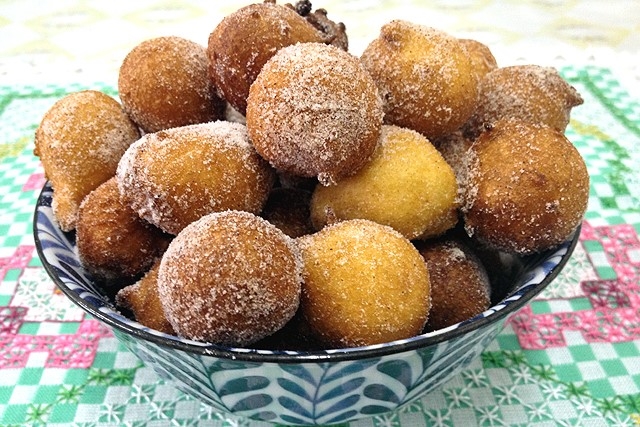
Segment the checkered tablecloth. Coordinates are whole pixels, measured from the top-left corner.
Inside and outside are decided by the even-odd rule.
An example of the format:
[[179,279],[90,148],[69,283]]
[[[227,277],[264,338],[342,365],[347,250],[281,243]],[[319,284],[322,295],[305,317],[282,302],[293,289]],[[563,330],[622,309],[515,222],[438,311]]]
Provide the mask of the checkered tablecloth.
[[[640,426],[640,132],[640,104],[630,96],[607,67],[563,67],[560,72],[585,97],[585,104],[574,109],[567,133],[586,160],[591,177],[590,203],[577,249],[564,271],[541,295],[509,320],[506,328],[481,356],[459,375],[433,393],[399,411],[350,423],[350,427],[515,425],[538,426]],[[48,425],[53,426],[268,426],[218,413],[164,382],[122,346],[104,326],[81,311],[62,295],[45,273],[33,247],[32,220],[34,205],[44,179],[42,168],[33,152],[33,134],[44,112],[65,93],[91,87],[115,95],[115,89],[103,84],[85,85],[25,85],[0,88],[0,426]]]

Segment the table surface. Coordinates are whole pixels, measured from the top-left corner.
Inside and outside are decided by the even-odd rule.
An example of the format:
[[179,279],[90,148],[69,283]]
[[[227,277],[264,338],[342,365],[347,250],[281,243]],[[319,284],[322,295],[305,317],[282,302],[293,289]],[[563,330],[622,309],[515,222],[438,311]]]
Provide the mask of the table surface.
[[[354,422],[349,426],[484,426],[513,425],[640,426],[640,148],[640,72],[636,63],[640,47],[640,3],[634,0],[592,1],[529,0],[525,1],[457,0],[416,1],[316,0],[313,7],[326,7],[330,17],[346,23],[353,53],[359,53],[385,21],[398,18],[436,27],[458,36],[475,38],[490,45],[501,66],[525,62],[556,66],[586,101],[573,111],[567,133],[585,159],[591,176],[590,201],[578,246],[566,269],[540,296],[509,320],[504,331],[467,369],[433,393],[396,412]],[[149,426],[268,426],[216,412],[162,381],[116,341],[112,334],[65,298],[46,275],[35,252],[31,226],[35,201],[44,182],[43,169],[33,153],[33,135],[45,110],[66,93],[92,87],[116,96],[117,69],[125,54],[141,40],[160,35],[177,35],[205,44],[208,34],[222,17],[246,2],[168,1],[157,0],[104,2],[73,0],[50,2],[0,0],[0,317],[0,425]]]

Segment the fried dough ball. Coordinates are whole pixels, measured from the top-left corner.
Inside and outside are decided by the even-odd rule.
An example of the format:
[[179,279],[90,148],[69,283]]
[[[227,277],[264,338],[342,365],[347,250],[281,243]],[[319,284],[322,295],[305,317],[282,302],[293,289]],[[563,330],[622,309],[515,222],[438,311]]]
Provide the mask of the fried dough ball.
[[471,149],[468,175],[467,200],[463,207],[465,226],[469,234],[495,248],[520,254],[529,254],[555,246],[566,240],[581,222],[587,207],[589,192],[589,176],[584,160],[570,141],[560,132],[547,126],[541,126],[519,121],[502,120],[495,123],[491,129],[482,133]]
[[275,179],[275,173],[257,153],[249,141],[245,126],[237,123],[218,121],[176,128],[145,135],[125,152],[118,167],[116,175],[121,196],[142,218],[171,234],[176,234],[190,223],[209,213],[227,210],[243,210],[254,213],[260,213]]
[[455,225],[458,221],[458,188],[454,172],[440,154],[426,138],[417,132],[396,126],[384,125],[382,131],[379,145],[370,161],[354,175],[343,179],[333,186],[316,186],[311,203],[311,219],[315,228],[320,229],[332,220],[363,218],[390,226],[409,239],[433,237],[441,234]]
[[118,81],[119,96],[126,112],[145,132],[154,132],[165,129],[216,120],[222,118],[224,111],[224,103],[215,92],[215,88],[208,74],[208,60],[205,47],[197,43],[179,37],[171,36],[155,38],[143,41],[129,52],[120,67]]
[[458,39],[464,45],[469,55],[469,59],[479,81],[488,73],[498,68],[497,62],[490,49],[488,46],[474,39]]
[[293,188],[277,187],[272,190],[262,211],[261,216],[281,230],[290,237],[295,238],[312,233],[315,231],[311,223],[310,214],[310,207],[311,193],[303,189]]
[[158,275],[158,290],[161,303],[168,320],[179,335],[191,339],[233,346],[246,346],[274,333],[285,325],[295,314],[299,306],[302,277],[302,266],[299,251],[293,240],[267,221],[248,212],[227,211],[207,215],[186,227],[172,242],[162,258]]
[[160,259],[158,259],[147,273],[139,280],[135,283],[127,286],[120,290],[116,295],[116,304],[121,307],[131,311],[136,321],[149,328],[168,334],[176,334],[165,315],[159,297],[157,284]]
[[539,125],[547,125],[563,133],[569,123],[571,108],[582,104],[583,100],[575,88],[568,84],[554,68],[535,65],[516,65],[499,68],[489,73],[481,80],[477,106],[472,116],[464,126],[465,134],[472,138],[477,137],[486,123],[492,123],[501,119],[515,119]]
[[[238,111],[242,114],[246,113],[247,99],[250,87],[266,62],[281,48],[301,42],[329,42],[328,37],[292,8],[272,2],[247,5],[224,17],[209,36],[207,50],[210,77],[224,98]],[[316,15],[304,11],[310,16]]]
[[52,207],[55,217],[62,231],[72,231],[76,225],[78,209],[85,196],[114,175],[121,156],[130,145],[141,136],[135,125],[127,116],[118,102],[106,94],[91,90],[87,90],[67,95],[56,102],[45,114],[35,134],[35,145],[34,154],[41,159],[45,175],[51,182],[54,192]]
[[325,346],[332,348],[351,347],[382,343],[410,337],[420,333],[425,325],[430,307],[430,283],[426,264],[417,250],[407,239],[391,228],[368,220],[356,219],[335,223],[314,234],[298,239],[304,263],[304,281],[302,291],[301,310],[310,328]]
[[78,256],[82,264],[94,277],[107,283],[118,283],[119,287],[148,270],[156,258],[160,257],[168,245],[171,238],[157,228],[143,220],[126,204],[122,203],[115,176],[101,185],[85,197],[79,209],[76,233]]
[[361,60],[376,82],[384,102],[385,123],[409,128],[418,131],[431,140],[438,138],[457,129],[469,119],[475,107],[478,90],[478,82],[473,65],[465,48],[459,40],[439,30],[395,19],[382,27],[378,38],[374,39],[364,50]]
[[355,172],[366,163],[376,146],[382,122],[382,107],[375,84],[356,57],[333,46],[316,43],[303,43],[282,48],[265,65],[250,89],[247,110],[247,126],[251,139],[259,153],[278,170],[305,177],[317,177],[321,183],[327,185]]
[[432,304],[425,330],[430,331],[441,329],[476,316],[489,308],[491,303],[491,285],[485,268],[479,259],[468,246],[457,240],[450,238],[446,238],[423,242],[419,242],[417,248],[427,264],[431,285],[431,294]]

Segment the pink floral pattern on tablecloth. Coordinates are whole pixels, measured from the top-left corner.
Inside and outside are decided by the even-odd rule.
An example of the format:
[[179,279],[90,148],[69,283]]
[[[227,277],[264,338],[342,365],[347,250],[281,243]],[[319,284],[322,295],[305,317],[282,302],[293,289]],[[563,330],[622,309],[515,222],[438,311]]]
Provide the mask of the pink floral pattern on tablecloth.
[[567,345],[562,331],[580,331],[587,342],[622,342],[640,339],[640,261],[628,254],[640,251],[640,241],[634,227],[626,224],[610,226],[592,227],[586,220],[582,229],[581,238],[583,242],[588,240],[599,242],[604,249],[606,256],[616,275],[615,280],[588,280],[581,283],[584,296],[589,302],[590,308],[581,310],[535,314],[531,305],[526,306],[510,320],[523,349],[544,349]]

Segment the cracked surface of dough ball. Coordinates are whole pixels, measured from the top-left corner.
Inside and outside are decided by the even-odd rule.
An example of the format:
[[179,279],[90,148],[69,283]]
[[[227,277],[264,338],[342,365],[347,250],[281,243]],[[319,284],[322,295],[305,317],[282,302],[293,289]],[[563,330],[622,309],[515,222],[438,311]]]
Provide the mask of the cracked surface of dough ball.
[[145,132],[154,132],[165,129],[216,120],[222,118],[224,111],[224,102],[218,97],[208,73],[208,59],[205,47],[184,38],[169,36],[145,40],[130,51],[124,59],[119,71],[118,82],[119,96],[126,112]]
[[333,220],[362,218],[390,226],[409,239],[433,237],[441,234],[454,226],[458,221],[458,188],[454,171],[429,141],[423,136],[412,130],[395,126],[383,125],[379,144],[370,161],[355,174],[346,178],[331,186],[317,186],[314,191],[311,204],[311,217],[315,228],[320,229]]
[[257,3],[243,7],[224,17],[209,36],[207,51],[209,59],[209,73],[216,87],[227,101],[241,114],[245,114],[249,89],[264,65],[279,49],[300,42],[323,42],[322,34],[291,8],[273,3]]
[[218,121],[176,128],[145,135],[125,152],[118,166],[116,177],[121,196],[142,218],[171,234],[176,234],[190,223],[209,213],[227,210],[242,210],[259,214],[275,181],[275,172],[256,152],[249,140],[245,126],[237,123]]
[[124,112],[121,105],[113,98],[99,91],[87,90],[66,95],[56,102],[45,114],[35,134],[35,146],[34,153],[41,160],[46,178],[50,180],[54,191],[52,206],[55,217],[63,231],[72,231],[76,225],[78,209],[85,196],[114,175],[119,161],[126,149],[141,136],[139,130]]
[[76,230],[76,240],[78,256],[83,266],[96,278],[109,283],[125,283],[144,273],[165,250],[169,243],[170,237],[154,226],[141,219],[129,206],[121,201],[115,177],[113,177],[87,195],[80,206]]
[[391,228],[371,221],[356,219],[336,223],[316,233],[298,239],[304,266],[301,309],[310,329],[324,345],[330,348],[354,347],[382,343],[414,336],[421,332],[427,320],[431,302],[429,276],[425,262],[415,247],[407,239]]
[[464,126],[465,133],[473,139],[481,133],[485,123],[492,123],[501,119],[511,119],[523,121],[538,125],[546,125],[564,133],[569,122],[571,109],[583,103],[583,99],[574,87],[568,84],[554,68],[535,65],[516,65],[496,69],[487,74],[480,82],[478,100],[476,110]]
[[468,246],[457,240],[448,238],[419,242],[417,247],[427,264],[431,285],[431,293],[432,303],[428,321],[425,330],[430,331],[441,329],[468,319],[488,309],[491,303],[491,287],[487,273],[481,261]]
[[321,183],[326,185],[336,182],[343,177],[354,173],[365,164],[373,152],[378,140],[382,123],[382,107],[375,84],[356,57],[333,46],[316,43],[303,43],[282,48],[267,62],[250,89],[247,110],[247,126],[252,141],[258,152],[278,170],[303,177],[317,177]]
[[207,215],[186,227],[172,242],[162,258],[158,275],[158,293],[164,312],[175,331],[181,336],[196,340],[234,346],[246,346],[265,338],[283,327],[295,314],[299,305],[302,276],[302,267],[299,250],[293,240],[267,221],[248,212],[226,211]]
[[436,139],[457,129],[468,120],[475,108],[478,90],[478,81],[467,51],[461,42],[456,38],[436,29],[400,20],[394,20],[381,27],[380,35],[366,47],[361,57],[362,62],[373,77],[378,87],[384,103],[385,123],[413,129],[423,134],[430,139]]
[[482,133],[469,152],[470,158],[467,179],[466,200],[462,208],[466,228],[469,234],[497,249],[522,254],[534,253],[557,245],[565,241],[580,224],[586,210],[589,196],[589,175],[583,158],[570,141],[560,132],[547,126],[534,125],[526,122],[503,120],[495,123],[492,128]]

